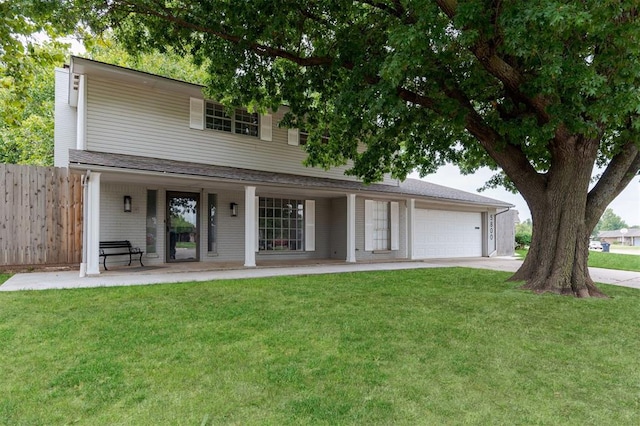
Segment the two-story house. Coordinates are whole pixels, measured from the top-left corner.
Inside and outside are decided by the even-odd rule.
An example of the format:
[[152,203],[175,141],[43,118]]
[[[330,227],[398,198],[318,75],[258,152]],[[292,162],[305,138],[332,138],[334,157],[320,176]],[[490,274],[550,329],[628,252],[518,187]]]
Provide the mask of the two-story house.
[[82,275],[100,274],[99,241],[127,239],[144,250],[145,264],[177,262],[237,262],[247,268],[277,260],[301,260],[338,259],[347,262],[445,257],[492,256],[496,251],[495,214],[512,206],[508,203],[412,179],[401,182],[388,178],[378,184],[366,185],[344,174],[345,167],[326,170],[304,167],[306,135],[298,130],[278,127],[283,111],[261,116],[239,108],[231,113],[213,100],[203,98],[201,86],[73,56],[68,67],[56,70],[55,137],[55,166],[68,168],[84,176],[84,234]]

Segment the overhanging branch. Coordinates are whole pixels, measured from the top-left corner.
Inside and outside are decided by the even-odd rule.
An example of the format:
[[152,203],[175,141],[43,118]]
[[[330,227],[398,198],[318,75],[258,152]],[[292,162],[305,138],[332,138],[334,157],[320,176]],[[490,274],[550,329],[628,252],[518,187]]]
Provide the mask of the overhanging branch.
[[599,219],[611,201],[617,197],[637,174],[640,169],[640,151],[636,145],[632,142],[627,142],[621,151],[612,159],[595,186],[589,192],[587,200],[587,225],[592,229],[595,227]]
[[[503,59],[497,55],[496,50],[499,40],[493,39],[488,40],[481,37],[469,50],[475,56],[486,71],[500,81],[515,100],[527,106],[530,111],[535,114],[541,124],[549,123],[550,117],[546,110],[549,104],[548,100],[541,96],[529,97],[522,92],[521,88],[525,81],[522,75],[513,67]],[[435,0],[442,11],[453,21],[456,15],[458,4],[457,0]],[[493,19],[495,24],[500,10],[500,2],[498,2],[495,10]]]

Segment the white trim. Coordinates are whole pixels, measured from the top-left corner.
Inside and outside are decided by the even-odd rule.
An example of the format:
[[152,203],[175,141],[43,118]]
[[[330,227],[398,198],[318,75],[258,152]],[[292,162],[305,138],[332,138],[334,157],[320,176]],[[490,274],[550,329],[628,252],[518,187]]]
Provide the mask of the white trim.
[[255,252],[256,240],[256,235],[255,231],[257,219],[255,214],[256,208],[256,198],[255,194],[256,190],[256,186],[245,186],[245,206],[244,210],[245,222],[245,260],[244,267],[256,267],[256,256]]
[[315,251],[315,200],[305,200],[305,212],[304,210],[305,218],[305,251]]
[[193,129],[204,130],[204,99],[190,97],[190,118],[189,127]]
[[347,246],[346,262],[352,263],[356,263],[356,232],[355,228],[356,220],[356,194],[347,194],[347,233],[346,237],[347,239],[346,248]]
[[391,250],[399,250],[399,202],[390,202],[390,238],[390,246]]
[[255,235],[255,243],[254,250],[255,252],[259,252],[259,203],[259,198],[260,197],[256,196],[254,197],[255,201],[255,225],[254,229]]
[[365,200],[365,213],[364,211],[365,219],[365,231],[364,229],[365,237],[365,251],[373,251],[373,212],[374,200]]
[[260,139],[266,141],[272,141],[272,135],[273,131],[272,124],[272,114],[260,115]]
[[414,250],[415,235],[414,237],[415,225],[415,199],[409,199],[407,203],[407,222],[406,226],[407,230],[407,252],[408,256],[412,261],[415,257]]
[[87,80],[85,75],[80,75],[78,85],[77,113],[76,132],[76,149],[81,150],[87,150],[86,136],[87,120],[87,102],[86,98],[87,94],[86,90],[87,88]]

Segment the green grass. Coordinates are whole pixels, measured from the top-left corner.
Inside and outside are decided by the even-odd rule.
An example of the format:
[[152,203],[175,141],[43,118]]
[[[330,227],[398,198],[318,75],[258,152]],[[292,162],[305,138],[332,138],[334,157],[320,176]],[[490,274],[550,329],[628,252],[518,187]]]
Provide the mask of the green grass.
[[0,285],[7,281],[11,276],[11,274],[6,274],[0,273]]
[[[632,271],[640,272],[640,256],[637,255],[613,253],[609,252],[605,253],[596,251],[589,251],[589,256],[588,265],[591,267],[619,270]],[[528,251],[526,250],[516,250],[516,255],[521,258],[525,257]]]
[[49,424],[270,424],[507,424],[634,425],[640,422],[640,334],[637,329],[640,312],[639,290],[602,285],[612,299],[581,300],[569,297],[530,294],[516,289],[517,283],[504,283],[509,273],[459,268],[450,268],[289,277],[132,287],[5,293],[0,295],[0,424],[14,425]]
[[594,251],[589,251],[589,266],[593,267],[640,272],[640,256],[631,254],[626,254],[612,253],[608,252],[606,253]]

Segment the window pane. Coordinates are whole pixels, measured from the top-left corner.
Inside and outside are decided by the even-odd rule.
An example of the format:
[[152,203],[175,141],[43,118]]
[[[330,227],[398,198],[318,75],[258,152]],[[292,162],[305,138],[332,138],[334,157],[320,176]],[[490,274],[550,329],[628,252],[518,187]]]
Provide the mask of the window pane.
[[236,109],[235,114],[235,133],[249,136],[258,137],[258,113],[249,113],[248,111],[241,109]]
[[374,250],[390,250],[390,234],[389,211],[389,203],[385,202],[375,201],[373,207],[373,238]]
[[157,242],[157,190],[147,190],[147,206],[146,229],[146,250],[147,254],[153,254],[157,253],[156,240]]
[[231,127],[232,121],[230,116],[226,112],[223,106],[212,102],[207,102],[205,112],[205,125],[207,129],[211,129],[229,132],[231,132]]

